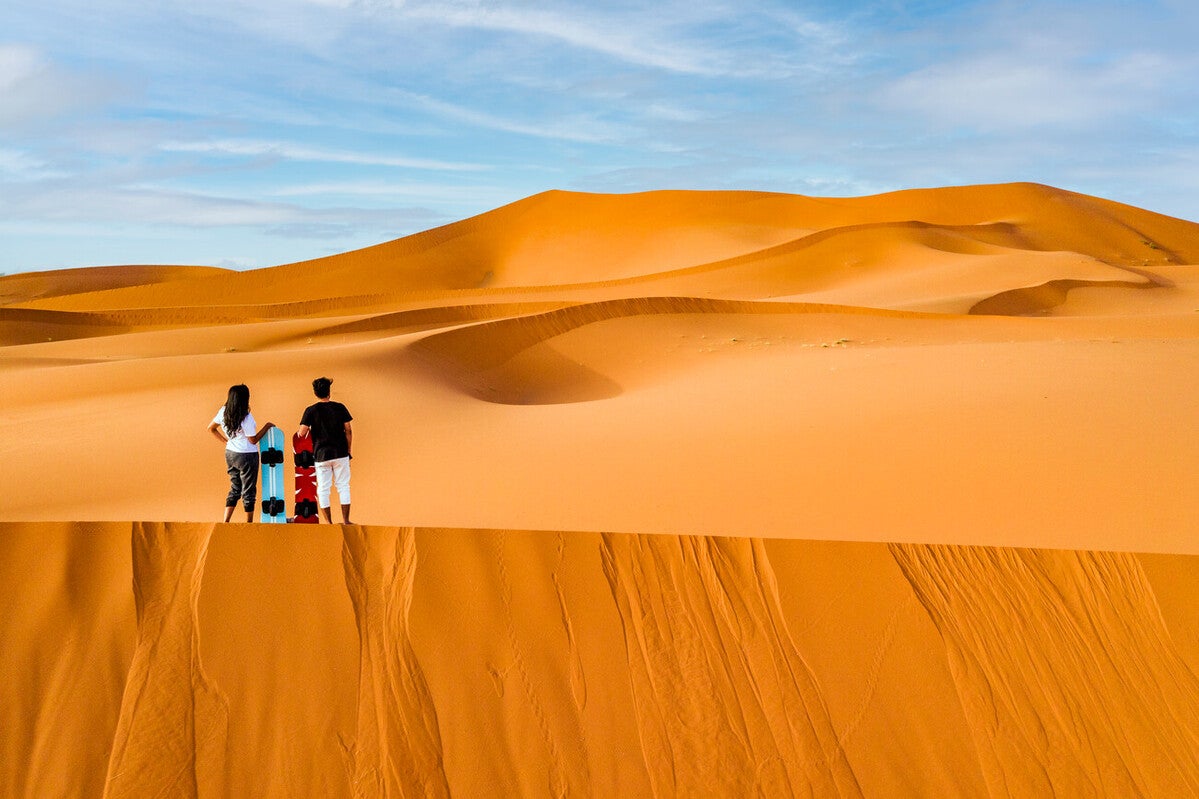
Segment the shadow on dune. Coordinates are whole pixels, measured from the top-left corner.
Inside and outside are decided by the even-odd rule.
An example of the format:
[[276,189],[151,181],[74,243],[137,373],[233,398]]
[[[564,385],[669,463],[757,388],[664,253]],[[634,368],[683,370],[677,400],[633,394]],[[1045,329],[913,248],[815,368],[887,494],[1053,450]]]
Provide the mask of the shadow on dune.
[[1143,277],[1142,281],[1104,281],[1065,279],[1052,280],[1039,285],[1001,292],[975,304],[968,312],[972,315],[989,315],[1022,316],[1045,314],[1066,303],[1070,291],[1080,288],[1097,288],[1141,290],[1159,288],[1174,288],[1175,282],[1149,271],[1127,266],[1119,266],[1124,270]]
[[818,304],[722,300],[688,297],[647,297],[587,303],[542,313],[469,325],[430,335],[412,344],[410,349],[442,382],[485,401],[516,405],[554,404],[600,400],[619,395],[624,389],[617,381],[560,352],[552,341],[581,328],[613,320],[652,315],[706,315],[798,316],[831,313],[904,319],[923,318],[926,314]]

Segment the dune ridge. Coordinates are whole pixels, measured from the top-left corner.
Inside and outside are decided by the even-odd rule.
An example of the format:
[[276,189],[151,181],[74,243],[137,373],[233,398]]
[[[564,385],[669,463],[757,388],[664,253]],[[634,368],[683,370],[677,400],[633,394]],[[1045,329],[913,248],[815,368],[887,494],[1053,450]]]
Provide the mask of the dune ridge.
[[[737,266],[824,247],[851,261],[867,259],[878,249],[906,239],[929,249],[976,254],[987,249],[1076,253],[1110,265],[1199,263],[1199,246],[1194,241],[1194,224],[1111,202],[1031,183],[906,191],[872,197],[834,199],[738,192],[653,192],[629,195],[596,195],[550,191],[464,221],[364,249],[305,262],[243,272],[178,269],[175,280],[137,280],[137,268],[131,266],[128,280],[100,290],[83,281],[73,293],[55,288],[54,296],[4,304],[62,310],[108,310],[237,304],[238,298],[255,297],[268,305],[344,301],[349,286],[371,285],[366,297],[477,296],[498,292],[546,292],[578,287],[610,286]],[[28,283],[24,275],[0,279],[0,288],[16,278]]]
[[153,284],[159,282],[172,282],[184,277],[206,277],[230,271],[218,267],[153,265],[131,265],[127,266],[84,267],[5,276],[0,301],[4,305],[47,298]]
[[[0,608],[6,675],[0,706],[8,751],[0,777],[5,796],[56,795],[73,786],[103,796],[203,795],[256,785],[258,795],[368,796],[601,793],[665,796],[696,793],[846,796],[952,793],[1178,796],[1195,790],[1199,651],[1171,629],[1189,620],[1156,601],[1169,565],[1196,573],[1194,556],[1155,556],[1145,569],[1141,555],[993,547],[854,544],[710,537],[362,527],[317,527],[285,566],[276,561],[280,532],[258,524],[3,524],[0,564],[17,579]],[[76,637],[47,648],[44,630],[91,617],[98,601],[125,609],[102,622],[104,635],[137,636],[112,684],[82,668],[71,679],[103,689],[82,691],[67,725],[25,727],[22,705],[34,696],[52,704],[65,686],[49,684],[58,668],[89,663],[88,645]],[[63,596],[52,577],[65,567],[41,554],[47,536],[59,537],[67,554],[120,562],[131,582],[111,581],[98,596]],[[299,646],[306,662],[282,666],[322,678],[264,704],[253,701],[281,656]],[[843,569],[875,588],[847,602],[814,587]],[[928,740],[927,717],[960,718],[969,735]],[[303,596],[315,586],[335,586],[341,600],[315,607]],[[895,740],[860,745],[854,740],[885,719]],[[247,735],[265,736],[261,748],[234,745]],[[310,637],[313,626],[336,626],[337,635]],[[803,578],[786,566],[803,561]],[[273,631],[239,637],[237,629]]]
[[546,345],[550,342],[583,327],[642,316],[679,315],[717,316],[726,315],[865,315],[889,319],[919,318],[919,314],[840,306],[793,303],[768,303],[688,297],[645,297],[634,299],[582,303],[525,315],[510,315],[502,319],[435,332],[412,345],[411,351],[437,372],[443,373],[474,395],[489,401],[510,404],[536,404],[593,400],[620,393],[620,387]]

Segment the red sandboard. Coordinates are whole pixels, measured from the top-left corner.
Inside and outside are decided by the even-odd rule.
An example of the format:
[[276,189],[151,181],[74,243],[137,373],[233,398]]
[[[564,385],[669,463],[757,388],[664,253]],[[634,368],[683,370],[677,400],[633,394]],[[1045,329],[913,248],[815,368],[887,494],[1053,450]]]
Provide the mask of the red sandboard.
[[317,491],[313,447],[313,442],[311,436],[304,437],[296,434],[292,438],[295,467],[295,504],[294,523],[318,523]]

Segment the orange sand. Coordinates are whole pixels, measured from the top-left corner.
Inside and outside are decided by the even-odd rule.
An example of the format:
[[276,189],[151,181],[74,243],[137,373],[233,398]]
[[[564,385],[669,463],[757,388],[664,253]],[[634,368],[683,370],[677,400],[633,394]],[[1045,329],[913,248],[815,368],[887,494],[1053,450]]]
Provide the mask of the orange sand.
[[[171,266],[71,270],[0,278],[0,429],[13,454],[0,461],[0,796],[792,795],[877,796],[1193,795],[1199,792],[1199,328],[1199,225],[1048,187],[1022,184],[927,190],[836,200],[750,193],[545,194],[429,232],[344,255],[249,272]],[[205,429],[232,382],[249,383],[256,417],[293,431],[321,373],[355,415],[354,519],[367,527],[218,525],[227,484],[220,448]]]

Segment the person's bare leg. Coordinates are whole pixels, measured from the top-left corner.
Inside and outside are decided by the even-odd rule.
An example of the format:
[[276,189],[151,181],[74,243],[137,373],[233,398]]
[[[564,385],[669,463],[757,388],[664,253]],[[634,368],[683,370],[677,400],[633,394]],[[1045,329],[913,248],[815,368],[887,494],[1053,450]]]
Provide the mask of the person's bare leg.
[[226,523],[230,522],[236,506],[226,506],[223,521]]
[[341,512],[343,523],[350,524],[350,514],[351,504],[341,504]]
[[247,523],[254,523],[254,514],[253,510],[246,510],[246,519]]
[[331,507],[324,507],[319,509],[321,515],[326,523],[332,524],[331,511]]

